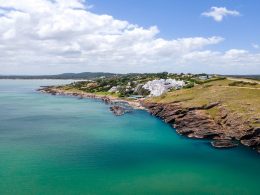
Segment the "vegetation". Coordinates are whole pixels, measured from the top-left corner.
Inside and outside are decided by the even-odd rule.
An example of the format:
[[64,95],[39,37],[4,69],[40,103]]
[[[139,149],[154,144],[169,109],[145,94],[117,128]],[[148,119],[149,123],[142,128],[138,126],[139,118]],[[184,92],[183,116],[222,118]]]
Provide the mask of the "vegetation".
[[108,77],[99,77],[91,80],[74,82],[74,83],[65,86],[65,88],[70,89],[75,89],[89,93],[104,94],[111,95],[119,97],[128,97],[134,95],[147,96],[151,93],[142,87],[146,82],[157,79],[170,79],[183,80],[186,84],[185,88],[192,88],[196,85],[208,82],[209,81],[222,79],[224,78],[214,76],[210,76],[210,78],[202,81],[199,77],[204,75],[182,74],[173,74],[165,72],[160,73],[134,74],[116,75]]
[[[204,83],[200,85],[197,85],[192,88],[179,90],[178,91],[170,92],[163,96],[151,98],[148,101],[163,103],[179,102],[185,107],[203,106],[215,102],[220,102],[228,111],[240,114],[245,121],[249,121],[253,125],[260,125],[256,122],[260,117],[260,84],[247,82],[235,82],[231,80],[226,79],[222,80],[217,80]],[[219,111],[220,107],[215,107],[209,110],[208,109],[208,114],[215,118],[220,110]]]
[[233,81],[235,82],[229,83],[229,86],[236,86],[245,87],[252,86],[250,87],[254,86],[257,86],[257,83],[253,82],[238,81]]

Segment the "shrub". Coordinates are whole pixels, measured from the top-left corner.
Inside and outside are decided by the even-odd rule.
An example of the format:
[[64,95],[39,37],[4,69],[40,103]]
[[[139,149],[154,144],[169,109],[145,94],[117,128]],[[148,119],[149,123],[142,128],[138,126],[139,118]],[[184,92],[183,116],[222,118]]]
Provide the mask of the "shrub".
[[247,85],[254,86],[258,84],[256,83],[247,82],[241,81],[235,81],[231,83],[229,83],[229,86],[238,86],[242,87]]

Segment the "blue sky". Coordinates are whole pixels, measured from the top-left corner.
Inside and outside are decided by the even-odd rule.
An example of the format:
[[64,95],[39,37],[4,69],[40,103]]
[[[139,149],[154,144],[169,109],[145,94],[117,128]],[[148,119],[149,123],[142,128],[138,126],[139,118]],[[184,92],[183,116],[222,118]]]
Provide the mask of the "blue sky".
[[14,0],[0,0],[0,74],[55,74],[69,72],[113,72],[118,73],[141,72],[160,72],[164,71],[180,73],[180,72],[230,74],[260,74],[260,0],[142,0]]
[[[191,37],[200,36],[204,37],[213,36],[220,36],[225,38],[225,44],[216,47],[223,49],[236,48],[247,49],[252,51],[256,50],[252,47],[252,43],[260,44],[260,0],[187,0],[136,0],[88,0],[87,3],[93,5],[92,11],[101,14],[108,14],[113,16],[118,19],[126,20],[132,23],[147,27],[155,25],[160,29],[160,37],[167,39],[174,39],[182,37]],[[242,15],[238,17],[227,17],[220,23],[216,22],[210,18],[204,17],[200,14],[213,6],[220,7],[225,7],[232,10],[238,10]]]

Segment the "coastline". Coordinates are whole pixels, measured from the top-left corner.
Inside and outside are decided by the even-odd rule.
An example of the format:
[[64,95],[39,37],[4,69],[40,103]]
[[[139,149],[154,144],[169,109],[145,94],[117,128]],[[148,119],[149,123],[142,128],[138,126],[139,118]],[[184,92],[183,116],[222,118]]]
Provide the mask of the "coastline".
[[[176,132],[181,135],[191,138],[202,139],[208,139],[212,147],[219,148],[232,148],[237,146],[240,144],[253,148],[260,153],[260,128],[254,128],[240,122],[236,116],[233,116],[224,109],[219,117],[219,121],[215,121],[203,111],[205,111],[221,104],[216,102],[199,107],[193,107],[185,108],[181,106],[180,102],[170,103],[172,104],[160,103],[155,103],[149,100],[128,100],[113,96],[90,93],[79,91],[60,89],[54,86],[45,86],[37,90],[41,92],[56,95],[74,96],[81,99],[85,98],[98,99],[107,104],[112,104],[116,102],[121,102],[129,104],[132,108],[144,110],[148,111],[150,114],[159,118],[176,129]],[[238,129],[235,132],[234,129]]]
[[191,107],[185,108],[179,103],[172,103],[168,104],[148,102],[150,101],[142,103],[148,110],[151,114],[159,118],[173,127],[176,128],[176,132],[181,135],[191,138],[202,139],[207,139],[213,147],[218,148],[232,148],[237,146],[240,144],[251,148],[255,150],[260,153],[260,127],[252,127],[240,120],[239,116],[233,114],[229,112],[223,108],[223,110],[220,115],[218,121],[213,120],[206,112],[209,109],[219,106],[221,107],[221,103],[217,102],[202,106],[198,107]]
[[43,86],[43,87],[37,90],[38,91],[43,93],[47,93],[53,95],[59,95],[72,96],[77,97],[81,99],[86,98],[94,99],[98,99],[106,103],[108,103],[110,104],[114,102],[121,102],[129,104],[131,107],[135,109],[146,110],[146,109],[142,104],[140,100],[130,100],[124,99],[117,97],[109,95],[105,95],[90,93],[85,92],[81,91],[76,91],[64,90],[56,88],[52,86]]

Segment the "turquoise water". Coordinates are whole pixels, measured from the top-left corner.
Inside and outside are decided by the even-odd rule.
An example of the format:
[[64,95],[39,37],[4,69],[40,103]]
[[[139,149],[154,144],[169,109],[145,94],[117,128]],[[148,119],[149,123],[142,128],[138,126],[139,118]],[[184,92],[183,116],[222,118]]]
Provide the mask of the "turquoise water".
[[109,106],[95,100],[80,99],[69,97],[53,96],[39,93],[34,90],[41,85],[60,84],[69,81],[60,81],[0,80],[0,194],[148,194],[260,194],[260,155],[253,151],[244,147],[228,150],[222,150],[212,149],[206,141],[187,139],[176,134],[174,129],[158,119],[151,116],[144,111],[136,111],[118,118],[109,112]]

